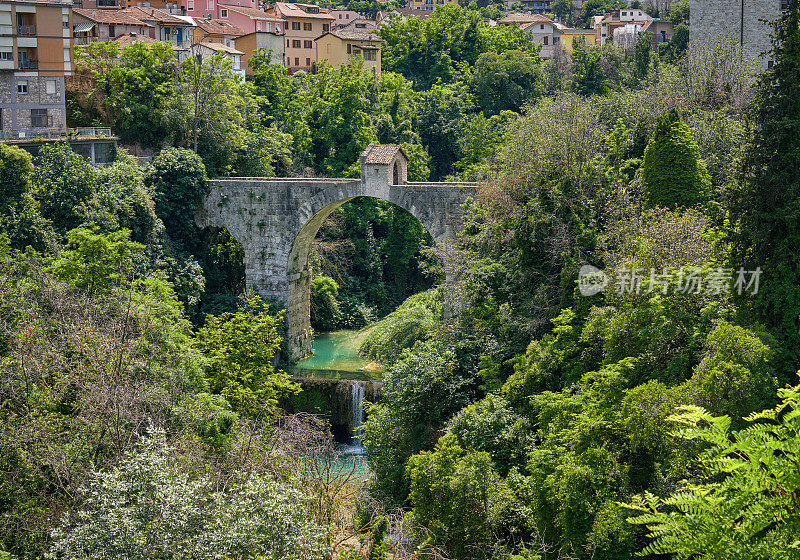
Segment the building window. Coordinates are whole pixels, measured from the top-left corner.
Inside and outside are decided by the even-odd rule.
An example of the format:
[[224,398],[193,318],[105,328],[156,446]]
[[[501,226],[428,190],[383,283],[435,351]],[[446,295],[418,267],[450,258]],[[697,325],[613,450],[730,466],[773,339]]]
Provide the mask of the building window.
[[48,120],[47,109],[31,109],[31,128],[44,128],[48,126]]
[[300,48],[301,46],[301,41],[299,40],[293,40],[292,43],[292,47],[295,48]]
[[322,24],[323,32],[328,32],[330,29],[330,24]]
[[545,36],[543,39],[543,43],[546,47],[548,44],[548,38],[549,40],[548,36]]
[[347,44],[347,54],[351,54],[352,52],[352,46],[351,44]]
[[303,25],[303,30],[306,31],[312,31],[312,24],[310,23],[304,22]]
[[377,59],[377,54],[375,50],[364,50],[363,53],[363,57],[365,61],[376,61]]
[[295,57],[295,66],[299,66],[299,57]]
[[311,65],[311,60],[310,58],[306,58],[306,66],[310,67]]
[[0,61],[13,61],[13,53],[10,51],[1,51],[0,54]]
[[214,8],[214,0],[207,0],[207,10],[213,10]]
[[287,66],[291,66],[291,61],[289,57],[287,57],[286,62]]
[[228,10],[226,9],[221,9],[220,12],[220,17],[223,18],[228,18]]
[[540,24],[540,30],[544,30],[544,24]]
[[63,21],[62,24],[62,28],[64,29],[68,29],[70,28],[69,23],[69,21]]
[[262,31],[262,22],[260,21],[256,21],[256,31]]
[[304,48],[308,49],[313,48],[313,45],[311,40],[305,40],[304,43]]
[[17,83],[17,93],[20,94],[27,94],[28,92],[28,81],[26,80],[18,80]]
[[52,95],[56,94],[56,80],[46,80],[45,85],[46,94]]
[[188,0],[187,3],[187,9],[190,11],[194,11],[195,8],[193,0]]
[[290,47],[290,41],[291,40],[287,39],[287,43],[286,46],[287,48]]
[[342,13],[338,14],[338,19],[342,19],[342,14],[340,14]]
[[292,30],[295,31],[299,31],[300,29],[300,22],[292,22]]
[[115,29],[115,25],[110,25],[108,26],[109,32],[109,37],[113,38],[116,37]]

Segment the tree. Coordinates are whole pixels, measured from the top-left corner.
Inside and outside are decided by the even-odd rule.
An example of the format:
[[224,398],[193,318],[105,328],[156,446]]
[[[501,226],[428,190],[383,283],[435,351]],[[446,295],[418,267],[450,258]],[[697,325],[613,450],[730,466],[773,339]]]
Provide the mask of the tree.
[[243,100],[237,78],[232,70],[232,62],[224,53],[220,52],[204,60],[200,54],[188,57],[180,66],[169,108],[171,121],[178,127],[180,144],[204,156],[204,160],[216,171],[225,171],[235,150],[242,142],[245,135],[241,105]]
[[207,177],[202,160],[195,154],[188,150],[177,148],[165,148],[152,161],[145,173],[145,183],[154,196],[156,213],[164,223],[167,232],[173,240],[191,248],[196,241],[197,227],[194,220],[194,212],[205,193]]
[[51,221],[55,230],[62,234],[82,224],[91,214],[90,205],[96,194],[98,183],[98,174],[96,169],[84,158],[74,152],[65,141],[42,146],[35,161],[35,196],[40,202],[42,215]]
[[32,183],[31,179],[34,169],[30,154],[26,151],[19,147],[0,143],[0,184],[2,188],[0,192],[0,208],[6,207],[19,201],[25,193],[29,191]]
[[731,420],[730,416],[713,416],[698,406],[685,406],[669,419],[682,427],[674,434],[678,439],[704,446],[697,460],[699,480],[686,482],[669,497],[662,499],[647,492],[627,507],[640,514],[628,520],[633,524],[646,526],[652,541],[642,550],[642,554],[671,555],[678,559],[715,560],[768,560],[777,558],[800,559],[800,468],[800,387],[778,390],[781,403],[774,408],[748,416],[749,427],[730,433]]
[[524,104],[534,100],[543,93],[543,85],[538,56],[516,50],[512,50],[498,54],[491,52],[481,54],[476,63],[472,84],[477,104],[487,118],[505,110],[520,112]]
[[99,98],[98,102],[111,125],[124,141],[159,148],[170,133],[166,117],[167,100],[171,98],[174,72],[177,61],[171,42],[156,42],[151,45],[141,42],[122,48],[114,42],[104,43],[93,43],[76,49],[77,67],[91,73],[97,85],[92,94]]
[[676,110],[674,109],[660,118],[657,126],[645,150],[642,168],[642,179],[646,191],[647,203],[650,207],[661,206],[667,208],[690,207],[708,200],[710,195],[711,181],[705,162],[700,158],[699,150],[686,124],[682,122]]
[[274,369],[273,362],[282,341],[277,329],[283,317],[269,314],[263,307],[259,297],[248,298],[246,309],[235,313],[224,313],[218,316],[208,316],[204,325],[197,333],[197,345],[206,357],[206,375],[212,392],[223,396],[241,414],[255,417],[272,414],[275,410],[279,398],[298,389],[286,372]]
[[572,2],[569,0],[553,0],[551,7],[553,12],[560,21],[565,23],[572,20]]
[[578,41],[574,47],[573,54],[574,72],[570,84],[571,90],[584,96],[588,96],[594,94],[602,94],[607,91],[607,87],[605,83],[605,74],[600,64],[601,55],[599,50],[588,48],[583,41]]
[[800,151],[800,106],[797,102],[797,92],[800,87],[800,1],[792,0],[775,27],[771,56],[775,60],[774,67],[763,74],[757,87],[753,113],[749,121],[751,140],[747,149],[741,175],[741,187],[732,195],[731,216],[735,223],[730,235],[733,242],[732,263],[753,270],[758,266],[771,278],[769,290],[760,291],[754,301],[743,302],[756,318],[764,323],[779,340],[779,380],[783,382],[796,371],[800,358],[800,295],[796,280],[800,270],[800,233],[795,226],[800,217],[796,202],[800,194],[800,167],[797,156]]
[[644,79],[647,75],[649,70],[652,41],[652,33],[640,33],[633,49],[634,75],[638,80]]
[[78,228],[68,232],[68,249],[51,265],[51,270],[57,277],[82,289],[90,297],[114,287],[129,285],[132,280],[131,274],[134,268],[132,256],[144,250],[144,245],[130,241],[130,232],[126,230],[117,231],[106,236],[83,228]]

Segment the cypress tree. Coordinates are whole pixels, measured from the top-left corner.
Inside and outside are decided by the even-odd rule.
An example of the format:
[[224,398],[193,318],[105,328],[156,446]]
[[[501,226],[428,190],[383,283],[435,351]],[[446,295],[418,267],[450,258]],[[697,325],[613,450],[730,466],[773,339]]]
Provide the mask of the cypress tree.
[[758,84],[752,113],[749,119],[751,139],[745,155],[739,187],[732,197],[730,205],[731,220],[733,225],[731,265],[751,270],[760,267],[763,271],[762,287],[756,297],[742,301],[742,308],[748,310],[776,336],[780,344],[778,365],[786,382],[797,370],[800,363],[800,79],[800,0],[790,0],[788,8],[775,24],[771,54],[775,65],[763,74]]
[[667,208],[690,207],[708,200],[710,192],[711,180],[705,163],[699,155],[699,149],[691,134],[687,125],[681,121],[678,112],[674,109],[659,119],[657,126],[645,150],[642,171],[648,207],[662,206]]

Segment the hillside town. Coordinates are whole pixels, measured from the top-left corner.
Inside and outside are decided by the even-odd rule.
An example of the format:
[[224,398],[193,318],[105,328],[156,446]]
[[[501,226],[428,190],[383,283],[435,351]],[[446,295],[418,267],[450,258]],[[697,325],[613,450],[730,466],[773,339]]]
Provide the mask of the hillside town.
[[[207,59],[219,53],[230,60],[234,73],[244,80],[254,72],[249,63],[257,49],[270,49],[273,62],[283,66],[290,75],[299,71],[314,73],[322,60],[337,67],[357,59],[369,70],[380,75],[383,40],[379,30],[389,22],[412,17],[429,18],[438,6],[457,4],[456,0],[410,0],[405,8],[388,7],[369,17],[354,10],[327,8],[311,4],[242,0],[153,0],[135,3],[127,0],[3,0],[0,4],[0,63],[2,86],[0,101],[0,139],[27,144],[31,138],[69,136],[74,146],[95,163],[107,162],[113,140],[110,130],[73,130],[68,126],[65,92],[80,88],[80,77],[76,68],[76,53],[83,46],[98,42],[115,43],[121,47],[137,43],[168,42],[173,48],[179,63],[189,57]],[[568,17],[554,15],[549,1],[507,3],[497,19],[483,18],[490,26],[514,26],[531,36],[539,47],[538,56],[544,60],[570,56],[577,41],[588,46],[614,45],[630,49],[643,34],[651,38],[653,53],[671,41],[675,32],[672,21],[652,16],[643,7],[613,10],[592,16],[586,29],[567,25],[581,5],[574,0]],[[786,8],[786,0],[776,0],[745,9],[717,12],[704,2],[692,2],[690,30],[692,40],[728,35],[743,44],[752,55],[761,56],[769,44],[768,22]]]

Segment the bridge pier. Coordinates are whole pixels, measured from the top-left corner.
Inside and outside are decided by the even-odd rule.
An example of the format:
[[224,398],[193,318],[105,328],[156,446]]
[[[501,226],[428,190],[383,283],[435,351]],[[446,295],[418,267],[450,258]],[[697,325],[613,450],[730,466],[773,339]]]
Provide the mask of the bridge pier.
[[[356,196],[368,196],[389,201],[408,211],[420,221],[438,244],[453,239],[461,227],[462,203],[477,192],[477,185],[464,183],[407,183],[406,178],[406,158],[400,147],[371,145],[361,157],[362,179],[254,178],[222,178],[209,181],[210,188],[197,215],[199,226],[226,228],[233,237],[242,244],[245,255],[245,270],[247,286],[254,289],[266,299],[274,298],[286,308],[287,340],[291,360],[297,360],[309,354],[311,349],[309,252],[320,226],[333,211]],[[445,303],[446,313],[452,314],[453,309]]]

